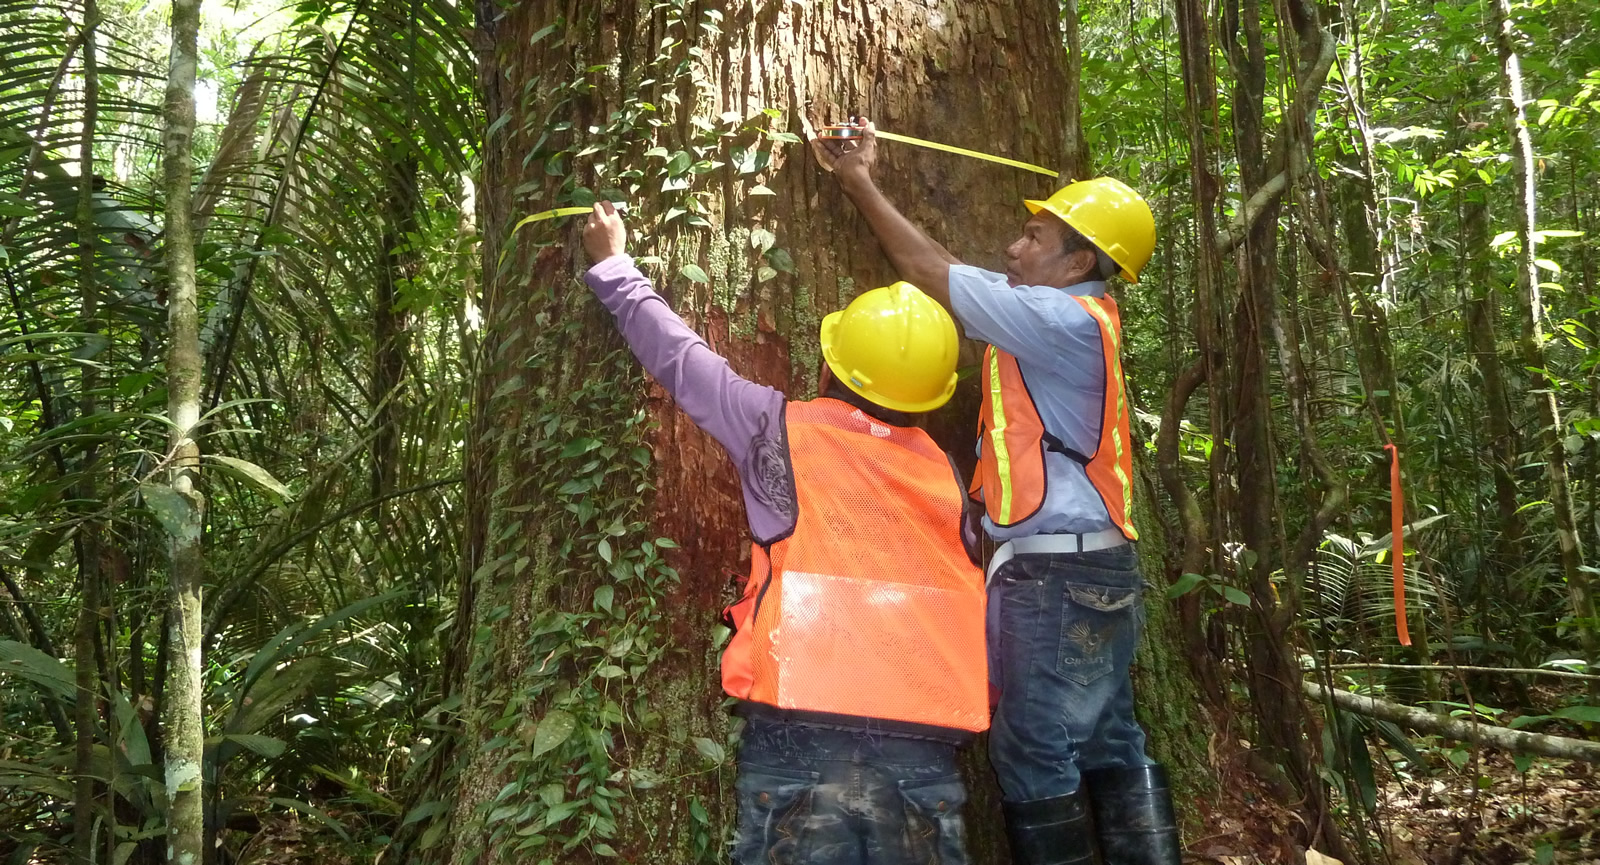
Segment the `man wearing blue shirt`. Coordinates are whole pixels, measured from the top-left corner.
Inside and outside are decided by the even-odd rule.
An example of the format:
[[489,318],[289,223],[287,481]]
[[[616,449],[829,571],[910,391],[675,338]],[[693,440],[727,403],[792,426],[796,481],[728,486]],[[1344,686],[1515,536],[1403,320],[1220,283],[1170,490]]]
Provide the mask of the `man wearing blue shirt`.
[[1068,185],[1046,200],[1025,202],[1032,215],[1006,252],[1008,265],[1003,275],[963,264],[903,216],[872,180],[876,149],[872,125],[863,119],[863,136],[853,141],[812,143],[818,158],[861,212],[900,275],[950,310],[968,336],[989,343],[979,375],[986,389],[979,430],[979,463],[972,496],[983,507],[982,527],[999,546],[988,567],[990,680],[1001,689],[990,735],[990,756],[1002,790],[1013,859],[1019,865],[1178,865],[1181,849],[1165,772],[1144,754],[1145,734],[1134,718],[1129,672],[1142,618],[1142,586],[1131,516],[1132,474],[1127,405],[1120,364],[1121,325],[1116,303],[1106,295],[1106,281],[1117,274],[1134,283],[1154,250],[1154,220],[1146,203],[1122,182],[1105,177]]

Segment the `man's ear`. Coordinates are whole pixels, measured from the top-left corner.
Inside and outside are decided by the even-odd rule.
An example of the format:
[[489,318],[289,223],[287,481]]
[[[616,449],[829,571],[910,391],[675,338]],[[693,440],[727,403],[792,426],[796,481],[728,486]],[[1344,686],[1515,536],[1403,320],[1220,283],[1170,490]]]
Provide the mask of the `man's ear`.
[[1066,254],[1066,263],[1073,283],[1084,281],[1097,277],[1098,263],[1098,256],[1092,248],[1080,248]]

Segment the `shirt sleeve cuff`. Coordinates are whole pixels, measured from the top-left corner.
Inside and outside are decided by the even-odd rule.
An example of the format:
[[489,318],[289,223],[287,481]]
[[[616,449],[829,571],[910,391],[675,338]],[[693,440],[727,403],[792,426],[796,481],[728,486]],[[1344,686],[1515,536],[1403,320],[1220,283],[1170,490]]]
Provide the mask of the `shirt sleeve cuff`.
[[630,271],[637,272],[632,257],[623,253],[607,258],[591,267],[584,275],[584,280],[591,288],[597,291],[608,284],[614,284],[621,278],[630,275]]

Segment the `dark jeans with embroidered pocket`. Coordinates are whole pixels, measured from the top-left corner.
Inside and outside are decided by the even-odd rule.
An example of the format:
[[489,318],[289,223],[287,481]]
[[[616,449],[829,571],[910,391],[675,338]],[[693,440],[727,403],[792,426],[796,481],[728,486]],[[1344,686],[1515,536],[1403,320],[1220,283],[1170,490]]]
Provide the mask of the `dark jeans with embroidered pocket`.
[[967,796],[955,765],[956,744],[870,731],[751,719],[745,728],[740,749],[737,788],[739,812],[732,859],[736,865],[967,865],[962,808]]
[[1019,555],[1001,566],[991,582],[989,644],[991,680],[1001,691],[990,734],[990,754],[1004,798],[1015,803],[1068,795],[1079,787],[1081,770],[1150,764],[1144,753],[1145,734],[1136,721],[1129,672],[1143,620],[1142,577],[1133,545],[1077,554]]

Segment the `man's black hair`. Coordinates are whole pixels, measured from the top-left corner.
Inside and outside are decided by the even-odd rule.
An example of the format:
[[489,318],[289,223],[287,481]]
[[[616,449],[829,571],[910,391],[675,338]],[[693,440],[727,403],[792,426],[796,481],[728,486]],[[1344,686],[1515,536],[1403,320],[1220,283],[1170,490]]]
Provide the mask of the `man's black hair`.
[[1081,249],[1092,250],[1096,256],[1095,275],[1099,280],[1106,281],[1120,273],[1120,267],[1102,250],[1085,236],[1070,225],[1064,225],[1063,255],[1070,255]]
[[840,400],[859,409],[869,416],[891,426],[908,427],[914,426],[914,414],[888,408],[877,404],[853,391],[843,384],[836,375],[830,375],[828,386],[821,396]]

